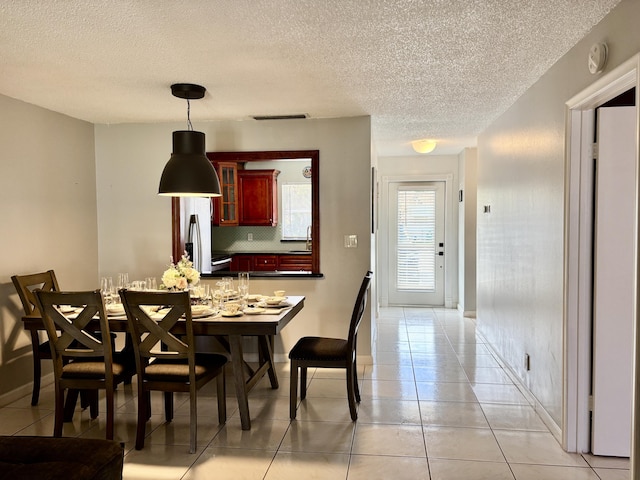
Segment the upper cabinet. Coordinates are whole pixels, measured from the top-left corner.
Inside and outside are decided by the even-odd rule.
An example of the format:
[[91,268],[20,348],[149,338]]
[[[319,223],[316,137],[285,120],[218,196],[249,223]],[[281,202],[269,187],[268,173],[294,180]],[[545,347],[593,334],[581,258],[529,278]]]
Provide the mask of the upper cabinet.
[[239,225],[244,226],[277,226],[278,220],[278,201],[277,177],[280,172],[277,170],[246,170],[242,169],[237,171],[238,187],[239,198],[238,201],[238,213]]
[[239,226],[238,215],[238,187],[237,162],[212,162],[219,178],[222,196],[212,198],[212,224],[222,226]]

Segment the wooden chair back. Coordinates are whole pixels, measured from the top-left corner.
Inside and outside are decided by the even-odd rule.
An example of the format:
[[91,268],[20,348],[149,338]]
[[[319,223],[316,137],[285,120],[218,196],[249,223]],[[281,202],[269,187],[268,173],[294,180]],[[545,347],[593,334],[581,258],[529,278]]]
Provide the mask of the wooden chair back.
[[348,338],[348,347],[350,352],[355,352],[357,339],[357,334],[365,310],[367,301],[367,293],[374,273],[368,270],[364,277],[359,290],[351,317]]
[[[113,360],[113,354],[110,330],[103,299],[100,290],[80,292],[66,292],[35,290],[35,294],[38,308],[42,315],[42,319],[48,335],[54,362],[54,368],[61,376],[63,364],[69,361],[87,359],[104,358],[107,373],[111,372],[111,367]],[[74,310],[73,314],[66,313],[72,309]],[[101,335],[95,335],[98,330]]]
[[15,275],[11,277],[24,309],[25,315],[30,315],[34,313],[38,313],[37,302],[34,292],[37,289],[45,291],[60,291],[55,274],[53,270],[49,270],[44,272],[24,275]]
[[[170,360],[189,359],[191,381],[195,384],[195,354],[190,297],[188,292],[144,292],[123,289],[120,293],[127,316],[137,362],[141,362],[137,369],[139,374],[143,373],[144,367],[151,358]],[[185,322],[185,335],[177,336],[171,331],[182,318]]]

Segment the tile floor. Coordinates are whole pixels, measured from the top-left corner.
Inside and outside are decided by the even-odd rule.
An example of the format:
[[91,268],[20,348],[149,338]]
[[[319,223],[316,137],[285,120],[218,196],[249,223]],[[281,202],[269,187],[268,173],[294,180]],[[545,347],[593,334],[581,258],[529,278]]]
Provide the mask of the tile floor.
[[[134,451],[136,405],[131,385],[117,391],[116,438],[126,444],[124,475],[125,480],[262,479],[271,480],[324,479],[373,480],[377,479],[490,480],[620,480],[629,478],[629,460],[565,453],[476,334],[474,321],[462,318],[457,311],[440,309],[392,308],[382,310],[374,350],[374,364],[359,367],[362,398],[357,423],[350,421],[345,394],[344,372],[319,369],[309,372],[308,398],[300,405],[296,422],[288,421],[288,363],[278,365],[280,389],[271,391],[266,378],[250,394],[253,430],[241,431],[233,389],[228,390],[228,423],[222,427],[217,424],[215,389],[204,390],[199,398],[198,453],[189,455],[188,402],[177,396],[175,420],[168,424],[163,421],[160,394],[153,397],[154,406],[144,450]],[[31,408],[28,396],[0,410],[0,435],[51,435],[53,427],[53,398],[51,385],[42,390],[40,405]],[[95,422],[88,419],[88,412],[77,412],[73,423],[64,424],[64,436],[104,437],[104,413]]]

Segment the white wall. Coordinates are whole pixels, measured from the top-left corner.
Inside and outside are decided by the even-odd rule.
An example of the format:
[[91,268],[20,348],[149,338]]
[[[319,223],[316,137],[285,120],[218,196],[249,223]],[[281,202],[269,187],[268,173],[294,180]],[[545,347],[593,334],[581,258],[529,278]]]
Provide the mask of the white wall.
[[[281,288],[294,295],[305,295],[307,299],[303,310],[276,340],[276,353],[285,354],[299,337],[306,335],[345,336],[358,287],[370,264],[370,222],[371,200],[370,190],[371,140],[369,116],[338,119],[317,119],[274,121],[236,121],[197,123],[193,129],[205,132],[207,151],[298,150],[320,150],[320,257],[323,279],[252,279],[251,290],[255,293],[267,293]],[[162,275],[171,254],[171,214],[170,199],[156,196],[160,174],[171,153],[171,132],[186,128],[183,124],[138,125],[96,125],[96,148],[100,274],[116,276],[118,272],[128,271],[131,279]],[[367,317],[359,334],[359,355],[370,356],[370,323]],[[358,249],[344,249],[342,238],[347,234],[358,234]]]
[[[480,135],[478,143],[478,164],[477,315],[479,329],[523,382],[554,421],[560,426],[562,410],[563,263],[564,189],[564,103],[598,78],[588,73],[587,64],[588,50],[593,43],[607,41],[610,55],[605,73],[640,51],[640,30],[636,27],[640,15],[640,1],[624,0],[598,25],[557,63],[504,114]],[[531,371],[524,371],[524,353],[531,355]],[[484,205],[491,205],[491,214],[481,213]]]
[[459,227],[458,238],[459,265],[458,274],[458,308],[464,316],[475,317],[476,303],[476,247],[477,191],[477,148],[465,148],[458,157],[459,180],[459,188],[462,192],[463,200],[458,202],[459,215],[458,220]]
[[[0,391],[0,405],[31,392],[32,364],[30,336],[23,329],[21,319],[23,310],[10,278],[13,274],[25,274],[54,269],[62,289],[90,289],[99,287],[98,266],[94,144],[93,128],[91,124],[0,95],[0,146],[0,223],[2,230],[0,237],[0,250],[3,254],[0,264]],[[43,362],[44,373],[51,373],[50,362]]]
[[[378,180],[380,190],[384,189],[384,177],[405,177],[417,180],[421,177],[438,178],[444,178],[449,174],[452,180],[446,192],[445,233],[445,307],[454,308],[458,302],[458,219],[457,192],[459,180],[458,175],[458,157],[453,155],[417,155],[405,157],[378,157]],[[382,190],[379,196],[379,229],[377,240],[379,249],[377,262],[381,273],[378,284],[378,294],[381,305],[386,306],[388,302],[388,273],[389,244],[388,205],[384,205],[387,195]]]

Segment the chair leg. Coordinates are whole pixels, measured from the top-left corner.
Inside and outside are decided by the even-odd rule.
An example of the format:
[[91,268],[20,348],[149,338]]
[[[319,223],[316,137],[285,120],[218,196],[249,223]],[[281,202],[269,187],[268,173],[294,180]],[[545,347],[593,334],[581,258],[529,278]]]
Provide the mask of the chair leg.
[[349,407],[351,418],[353,421],[357,421],[356,398],[355,391],[357,387],[355,385],[355,375],[354,366],[352,362],[347,368],[347,391]]
[[173,417],[173,392],[165,392],[164,394],[165,414],[165,418],[167,422],[168,422],[172,421]]
[[297,404],[297,394],[298,372],[298,366],[296,361],[292,359],[291,361],[290,374],[290,419],[293,420],[296,418]]
[[191,454],[195,453],[197,446],[197,393],[196,389],[192,385],[190,393],[190,446],[189,453]]
[[[97,419],[99,412],[98,400],[99,402],[99,394],[98,390],[89,390],[84,392],[86,394],[87,400],[89,404],[90,414],[90,419]],[[82,397],[82,391],[81,394]]]
[[106,440],[113,440],[114,434],[114,395],[113,388],[108,388],[106,392],[106,429]]
[[38,404],[39,399],[39,395],[41,384],[41,361],[39,349],[39,340],[38,333],[32,330],[31,333],[32,339],[33,361],[33,385],[31,405],[34,406]]
[[135,450],[141,450],[144,446],[146,422],[150,416],[150,400],[148,391],[144,392],[139,389],[138,392],[138,409],[137,424],[136,435]]
[[64,396],[65,390],[56,385],[55,390],[55,402],[54,425],[54,430],[53,437],[61,437],[62,435],[63,424],[64,416]]
[[357,372],[357,365],[355,361],[354,361],[353,365],[354,379],[354,386],[355,396],[356,402],[360,403],[361,402],[361,398],[359,388]]
[[217,390],[218,412],[219,424],[226,424],[226,381],[224,368],[223,366],[221,374],[219,374],[216,380],[217,384]]
[[75,389],[69,389],[67,392],[66,399],[64,403],[64,412],[63,416],[64,422],[71,422],[73,419],[74,411],[76,406],[79,393],[79,390]]
[[306,398],[307,388],[307,367],[300,367],[300,397],[302,401]]

